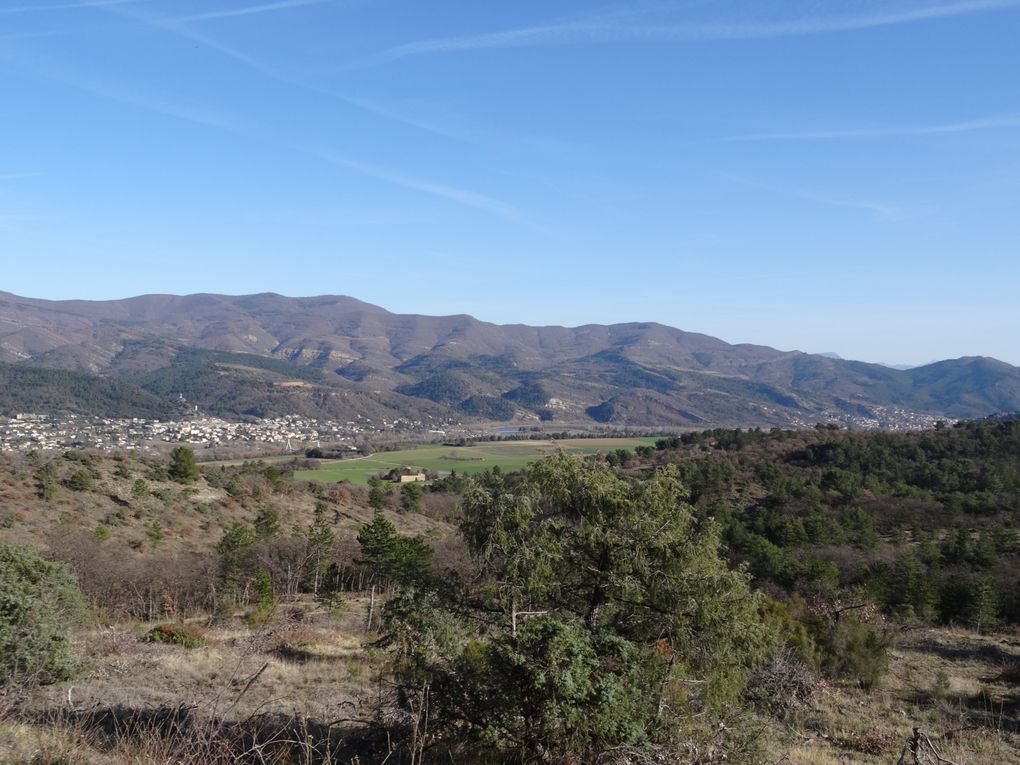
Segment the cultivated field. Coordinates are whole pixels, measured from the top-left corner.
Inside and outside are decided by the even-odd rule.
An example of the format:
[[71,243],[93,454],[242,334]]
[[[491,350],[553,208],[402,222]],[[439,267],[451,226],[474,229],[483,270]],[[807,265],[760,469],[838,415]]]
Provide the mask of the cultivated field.
[[632,450],[637,446],[655,444],[655,437],[631,438],[578,439],[530,441],[487,442],[471,446],[426,445],[398,451],[382,452],[365,457],[323,462],[318,470],[298,471],[294,477],[301,479],[334,482],[346,481],[359,484],[367,483],[370,476],[404,466],[442,473],[477,473],[497,466],[504,471],[518,470],[536,460],[553,453],[560,449],[573,454],[591,454],[599,451]]

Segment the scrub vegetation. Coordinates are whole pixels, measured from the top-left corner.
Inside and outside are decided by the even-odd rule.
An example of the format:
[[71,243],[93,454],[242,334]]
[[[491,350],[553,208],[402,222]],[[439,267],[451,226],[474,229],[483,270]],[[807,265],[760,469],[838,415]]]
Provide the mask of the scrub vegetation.
[[[485,465],[473,476],[460,469],[405,486],[376,474],[368,485],[306,478],[284,462],[197,466],[186,449],[167,462],[128,454],[107,457],[85,453],[0,455],[0,759],[13,762],[546,763],[887,763],[937,755],[955,763],[1020,762],[1020,664],[1017,521],[1020,514],[1020,421],[966,422],[915,433],[858,433],[823,425],[805,431],[715,430],[622,444],[587,442],[590,453],[519,454],[521,465]],[[531,444],[497,443],[486,448],[520,449]]]

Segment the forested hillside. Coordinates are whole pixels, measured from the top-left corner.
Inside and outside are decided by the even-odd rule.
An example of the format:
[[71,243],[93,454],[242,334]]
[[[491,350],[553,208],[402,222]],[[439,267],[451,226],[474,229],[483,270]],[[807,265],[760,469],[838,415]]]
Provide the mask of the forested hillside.
[[918,434],[862,433],[823,429],[812,432],[708,431],[659,441],[656,450],[643,456],[654,463],[676,463],[697,507],[719,519],[734,560],[745,561],[758,582],[793,592],[842,591],[878,603],[890,617],[970,624],[975,627],[1020,622],[1017,582],[1020,577],[1020,419],[962,423]]
[[81,372],[0,363],[0,414],[10,416],[20,412],[41,413],[69,413],[112,418],[125,418],[138,417],[164,419],[182,415],[184,410],[174,396],[159,396],[122,380],[102,378]]

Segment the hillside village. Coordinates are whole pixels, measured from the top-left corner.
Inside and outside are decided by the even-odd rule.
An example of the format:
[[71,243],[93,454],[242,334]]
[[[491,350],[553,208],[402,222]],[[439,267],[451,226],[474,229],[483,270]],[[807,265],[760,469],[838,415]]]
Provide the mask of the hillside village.
[[[792,428],[810,428],[818,421],[838,423],[848,428],[865,430],[878,429],[892,431],[906,431],[931,429],[938,421],[951,422],[956,420],[895,406],[874,406],[869,415],[866,415],[827,410],[812,417],[792,417]],[[768,409],[763,407],[765,413],[770,413]]]
[[375,422],[360,415],[351,421],[320,420],[293,415],[242,422],[207,416],[178,420],[164,421],[138,418],[120,419],[68,415],[21,413],[9,418],[0,418],[0,451],[50,450],[72,448],[83,448],[99,450],[146,449],[161,443],[185,443],[197,449],[246,444],[270,446],[280,449],[297,449],[314,447],[324,443],[345,445],[354,451],[354,441],[367,435],[398,434],[409,436],[444,435],[445,431],[430,431],[423,422],[402,418]]

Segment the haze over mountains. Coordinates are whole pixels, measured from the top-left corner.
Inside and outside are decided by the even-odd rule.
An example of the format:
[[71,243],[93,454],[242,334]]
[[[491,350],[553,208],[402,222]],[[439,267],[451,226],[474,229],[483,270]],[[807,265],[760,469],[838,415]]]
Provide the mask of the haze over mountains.
[[86,411],[105,401],[95,413],[163,416],[182,398],[206,412],[232,418],[293,413],[332,418],[406,416],[579,425],[686,426],[806,425],[825,419],[864,425],[898,426],[922,423],[925,418],[971,418],[1020,409],[1020,368],[990,358],[968,357],[905,370],[754,345],[732,345],[715,338],[653,323],[548,327],[489,324],[465,315],[439,316],[402,315],[344,296],[290,298],[277,295],[147,295],[115,301],[46,301],[0,292],[0,411],[39,411],[41,407]]

